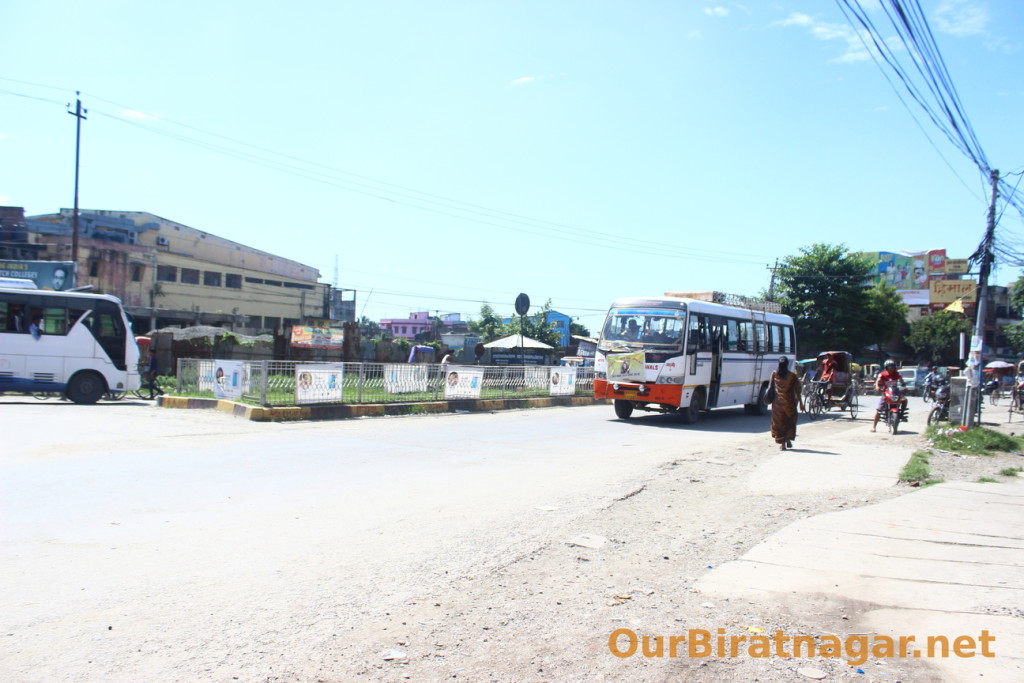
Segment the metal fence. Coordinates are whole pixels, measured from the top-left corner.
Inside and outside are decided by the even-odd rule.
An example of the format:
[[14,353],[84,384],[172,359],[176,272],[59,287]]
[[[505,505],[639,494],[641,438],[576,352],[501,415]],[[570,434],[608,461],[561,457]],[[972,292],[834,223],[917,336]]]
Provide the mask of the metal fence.
[[[478,398],[482,399],[529,398],[564,395],[593,396],[593,368],[569,368],[557,366],[495,366],[351,362],[341,363],[323,363],[296,361],[225,361],[205,359],[178,359],[176,393],[187,396],[217,398],[230,398],[268,407],[337,403],[350,404],[441,401],[453,398]],[[461,370],[463,375],[479,379],[467,394],[453,391],[451,372]]]

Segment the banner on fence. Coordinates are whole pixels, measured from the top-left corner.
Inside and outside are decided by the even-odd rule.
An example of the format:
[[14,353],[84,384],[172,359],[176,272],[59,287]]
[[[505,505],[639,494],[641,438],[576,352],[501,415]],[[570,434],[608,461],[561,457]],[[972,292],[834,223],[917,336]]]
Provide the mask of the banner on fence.
[[248,383],[248,379],[244,362],[240,361],[214,360],[213,393],[217,398],[230,399],[237,399],[241,397]]
[[482,368],[467,366],[450,366],[445,370],[444,381],[445,399],[460,398],[480,398],[482,389],[484,369]]
[[552,367],[550,370],[550,382],[549,389],[550,395],[574,395],[575,391],[576,367]]
[[424,365],[394,364],[385,364],[384,369],[384,381],[385,391],[394,394],[424,392],[428,392],[428,366]]
[[297,404],[333,402],[341,402],[343,395],[343,364],[306,364],[295,366],[295,387]]

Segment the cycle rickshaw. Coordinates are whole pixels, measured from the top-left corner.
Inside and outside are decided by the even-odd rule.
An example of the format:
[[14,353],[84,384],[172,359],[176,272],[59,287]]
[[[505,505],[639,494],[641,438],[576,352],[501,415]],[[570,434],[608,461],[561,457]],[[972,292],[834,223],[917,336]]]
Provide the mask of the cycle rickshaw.
[[824,412],[836,408],[847,411],[851,419],[856,419],[859,408],[857,380],[851,353],[843,351],[827,351],[819,354],[817,360],[818,369],[813,380],[808,380],[812,387],[805,399],[805,409],[811,418],[815,419]]

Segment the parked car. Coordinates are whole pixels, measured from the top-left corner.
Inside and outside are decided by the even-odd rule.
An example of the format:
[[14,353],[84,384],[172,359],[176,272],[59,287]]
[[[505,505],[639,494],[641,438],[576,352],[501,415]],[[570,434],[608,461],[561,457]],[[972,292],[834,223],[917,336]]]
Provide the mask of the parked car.
[[906,383],[906,393],[909,395],[919,395],[920,385],[927,373],[923,372],[917,367],[900,367],[899,372]]

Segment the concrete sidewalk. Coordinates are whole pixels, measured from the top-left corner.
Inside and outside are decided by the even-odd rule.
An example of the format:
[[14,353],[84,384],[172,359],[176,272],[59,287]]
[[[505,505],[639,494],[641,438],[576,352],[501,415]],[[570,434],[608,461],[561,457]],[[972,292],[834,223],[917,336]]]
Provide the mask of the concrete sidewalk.
[[[823,514],[793,523],[751,549],[744,557],[716,568],[699,581],[698,588],[712,596],[734,597],[785,605],[814,623],[823,611],[840,606],[846,620],[834,624],[838,636],[865,633],[894,637],[915,636],[915,643],[926,643],[928,636],[946,636],[951,644],[959,636],[971,636],[977,644],[983,629],[995,638],[990,647],[995,657],[983,657],[979,646],[974,657],[927,657],[935,680],[1024,681],[1024,480],[1019,477],[1003,483],[950,482],[914,491],[875,505]],[[923,417],[909,423],[910,433],[893,438],[880,434],[862,437],[863,424],[840,435],[843,444],[834,446],[834,457],[805,458],[796,479],[829,481],[830,472],[858,470],[860,486],[881,476],[894,484],[898,471],[877,454],[878,436],[907,454],[897,459],[902,465],[922,442]],[[983,426],[1006,432],[1024,433],[1024,420],[1018,415],[1009,420],[1005,411],[985,410]],[[749,483],[752,489],[771,487],[769,475]],[[799,441],[815,442],[813,431],[808,427]]]

